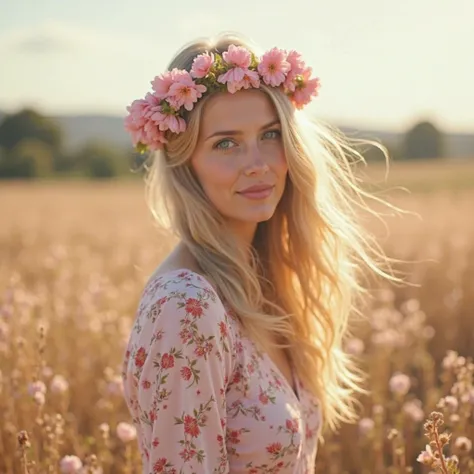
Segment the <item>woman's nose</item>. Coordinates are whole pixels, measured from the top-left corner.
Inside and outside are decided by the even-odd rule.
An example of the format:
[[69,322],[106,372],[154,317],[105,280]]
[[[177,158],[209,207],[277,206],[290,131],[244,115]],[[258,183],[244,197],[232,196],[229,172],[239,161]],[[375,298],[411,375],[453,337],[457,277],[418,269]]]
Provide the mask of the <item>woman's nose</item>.
[[269,167],[267,161],[257,146],[249,147],[248,153],[248,157],[244,171],[245,175],[249,176],[252,175],[259,175],[264,174],[269,171]]

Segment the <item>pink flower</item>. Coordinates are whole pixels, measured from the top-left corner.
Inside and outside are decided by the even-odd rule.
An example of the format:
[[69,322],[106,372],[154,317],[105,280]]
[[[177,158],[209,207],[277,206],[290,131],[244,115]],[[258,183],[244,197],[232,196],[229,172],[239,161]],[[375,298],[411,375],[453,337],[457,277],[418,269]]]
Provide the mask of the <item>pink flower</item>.
[[223,53],[223,58],[225,62],[238,68],[245,69],[249,68],[251,61],[251,55],[249,51],[245,48],[240,46],[230,45],[227,51]]
[[194,82],[190,74],[186,72],[186,74],[182,74],[169,88],[167,100],[172,107],[177,110],[184,105],[185,109],[189,111],[193,109],[194,104],[202,95],[207,89],[205,85],[199,85]]
[[158,112],[154,114],[153,118],[159,130],[163,132],[169,130],[174,133],[183,133],[186,129],[186,123],[184,119],[176,115],[170,114],[165,114]]
[[409,390],[411,385],[410,378],[406,374],[400,373],[395,373],[391,378],[389,382],[389,386],[392,393],[395,393],[401,395],[406,395]]
[[273,48],[262,56],[261,60],[258,66],[258,71],[267,85],[278,87],[285,81],[286,74],[291,68],[291,64],[286,59],[287,55],[286,51],[277,48]]
[[284,86],[291,92],[294,92],[296,86],[295,81],[296,77],[302,74],[306,67],[304,62],[301,58],[301,54],[293,50],[288,53],[286,60],[290,65],[290,69],[287,74]]
[[174,81],[173,77],[172,72],[167,72],[155,77],[153,81],[151,81],[152,88],[155,92],[155,96],[160,100],[164,99],[168,96],[169,90]]
[[424,412],[422,408],[422,402],[416,398],[415,400],[409,401],[404,404],[402,408],[404,413],[415,422],[421,422],[424,418]]
[[228,93],[234,93],[242,89],[247,89],[251,87],[255,88],[259,88],[260,84],[260,79],[258,74],[256,71],[246,70],[244,73],[243,78],[239,81],[231,81],[227,82]]
[[116,428],[116,432],[118,437],[122,442],[126,443],[135,440],[137,435],[137,431],[135,427],[135,426],[129,424],[124,422],[119,422]]
[[61,459],[60,463],[60,467],[61,473],[66,474],[74,474],[78,473],[83,466],[81,460],[77,456],[71,455],[66,455]]
[[168,98],[170,94],[170,89],[173,84],[182,80],[185,77],[190,75],[186,70],[182,70],[175,68],[170,71],[155,77],[153,81],[151,81],[152,88],[155,92],[154,96],[155,95],[159,101]]
[[295,90],[292,96],[292,101],[297,109],[301,109],[310,102],[312,97],[318,95],[318,90],[320,86],[319,78],[310,79],[312,69],[308,67],[303,72],[300,76],[302,81],[299,83],[297,82]]
[[466,437],[462,436],[458,437],[460,438],[457,438],[454,444],[454,447],[458,450],[463,453],[468,453],[471,451],[472,447],[472,441]]
[[67,392],[69,388],[69,384],[65,378],[61,375],[57,374],[53,378],[50,384],[50,390],[54,393],[63,393]]
[[426,450],[421,452],[417,458],[417,461],[427,466],[431,466],[435,463],[435,458],[430,446],[426,444]]
[[148,93],[145,99],[135,100],[127,109],[130,113],[125,119],[125,129],[132,135],[132,141],[135,147],[139,143],[146,145],[152,150],[162,149],[162,145],[167,142],[164,136],[163,130],[159,130],[159,122],[165,119],[165,115],[161,113],[160,99],[154,94]]
[[358,426],[360,434],[364,436],[368,435],[369,433],[373,431],[375,424],[374,420],[366,417],[359,420]]
[[197,78],[202,78],[206,76],[209,72],[213,64],[214,60],[214,55],[211,53],[204,53],[199,55],[194,59],[190,73],[192,77]]

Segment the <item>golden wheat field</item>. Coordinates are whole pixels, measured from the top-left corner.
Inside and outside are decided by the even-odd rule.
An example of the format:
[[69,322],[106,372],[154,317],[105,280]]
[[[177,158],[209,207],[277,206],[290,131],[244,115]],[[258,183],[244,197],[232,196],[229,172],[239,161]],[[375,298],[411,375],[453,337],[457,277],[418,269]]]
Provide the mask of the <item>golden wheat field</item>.
[[[100,183],[69,181],[68,182],[0,183],[0,474],[36,474],[64,472],[90,474],[140,473],[141,465],[130,417],[121,396],[121,361],[141,291],[147,277],[174,243],[156,231],[145,203],[142,181]],[[387,183],[382,182],[384,168],[371,164],[366,172],[369,183],[379,182],[380,195],[409,212],[401,214],[385,210],[384,222],[366,219],[387,254],[405,261],[396,267],[407,274],[407,285],[372,287],[373,300],[366,307],[367,323],[359,323],[345,346],[368,372],[370,395],[361,399],[360,423],[343,427],[338,435],[327,435],[318,452],[317,472],[328,474],[474,473],[474,384],[474,164],[473,160],[463,163],[393,164]]]

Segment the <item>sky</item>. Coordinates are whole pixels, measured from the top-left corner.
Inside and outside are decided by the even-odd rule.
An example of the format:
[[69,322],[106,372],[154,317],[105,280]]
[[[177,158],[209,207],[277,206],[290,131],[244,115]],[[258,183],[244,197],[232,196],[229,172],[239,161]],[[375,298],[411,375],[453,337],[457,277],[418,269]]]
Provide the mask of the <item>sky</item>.
[[474,132],[474,0],[324,0],[240,0],[236,2],[220,0],[83,0],[74,2],[65,0],[0,0],[0,109],[11,112],[25,106],[35,107],[47,115],[100,113],[112,115],[126,115],[126,105],[150,92],[150,80],[163,72],[177,50],[198,37],[214,35],[223,31],[237,31],[249,37],[265,50],[274,47],[299,50],[321,82],[320,96],[307,108],[311,115],[340,124],[403,131],[420,120],[430,120],[448,132]]

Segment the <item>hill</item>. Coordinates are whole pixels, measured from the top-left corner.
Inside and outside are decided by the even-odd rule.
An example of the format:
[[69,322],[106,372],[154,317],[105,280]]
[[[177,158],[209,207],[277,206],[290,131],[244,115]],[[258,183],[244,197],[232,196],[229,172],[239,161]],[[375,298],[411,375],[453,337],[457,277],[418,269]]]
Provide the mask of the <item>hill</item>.
[[[70,150],[75,150],[91,140],[98,140],[107,142],[114,145],[118,148],[130,148],[130,139],[123,127],[123,117],[117,116],[90,114],[92,115],[64,115],[50,117],[58,122],[64,133],[66,147]],[[474,157],[474,134],[445,133],[447,156],[451,158],[463,158]],[[400,143],[403,138],[403,133],[399,133],[374,129],[365,129],[352,126],[338,125],[342,131],[352,136],[375,139],[385,144],[395,146]],[[0,122],[5,114],[0,110]]]

